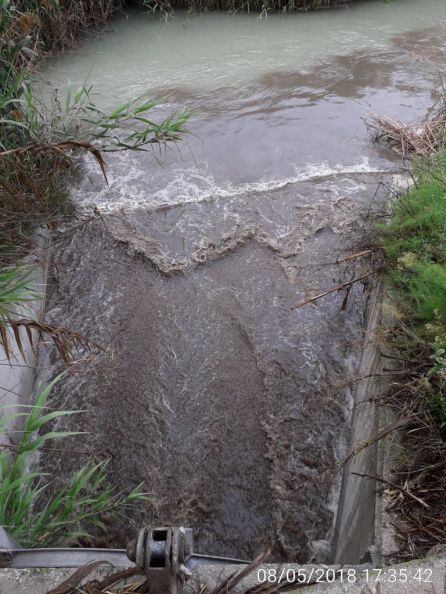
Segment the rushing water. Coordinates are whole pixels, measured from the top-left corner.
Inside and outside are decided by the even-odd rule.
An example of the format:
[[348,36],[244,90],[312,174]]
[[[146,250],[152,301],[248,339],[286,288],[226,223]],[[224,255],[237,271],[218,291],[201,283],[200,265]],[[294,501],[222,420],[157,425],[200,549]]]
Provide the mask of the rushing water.
[[[92,410],[75,424],[90,433],[78,443],[87,453],[111,458],[111,478],[122,489],[143,482],[154,502],[132,520],[193,525],[201,552],[246,557],[271,546],[277,559],[328,559],[340,481],[331,471],[346,453],[352,396],[349,384],[359,365],[368,290],[361,282],[297,310],[294,305],[364,272],[360,261],[337,262],[362,245],[365,217],[382,178],[387,179],[399,166],[391,151],[371,145],[362,117],[373,111],[411,121],[424,115],[431,102],[438,64],[444,64],[445,0],[398,0],[357,3],[350,8],[309,14],[267,16],[214,14],[178,16],[165,23],[138,12],[115,20],[103,35],[84,41],[76,51],[53,60],[44,76],[53,83],[78,85],[87,80],[94,84],[97,101],[106,108],[137,95],[161,98],[155,114],[160,116],[187,104],[195,111],[186,143],[162,153],[162,167],[151,153],[121,153],[108,156],[109,187],[105,185],[93,161],[85,164],[87,173],[72,194],[87,214],[95,205],[104,216],[60,236],[53,254],[54,265],[48,301],[48,319],[80,330],[109,346],[109,352],[84,371],[66,378],[54,395],[54,405]],[[80,463],[71,446],[63,458],[43,456],[43,464],[64,473]],[[117,545],[132,534],[125,523],[110,528],[110,542]]]

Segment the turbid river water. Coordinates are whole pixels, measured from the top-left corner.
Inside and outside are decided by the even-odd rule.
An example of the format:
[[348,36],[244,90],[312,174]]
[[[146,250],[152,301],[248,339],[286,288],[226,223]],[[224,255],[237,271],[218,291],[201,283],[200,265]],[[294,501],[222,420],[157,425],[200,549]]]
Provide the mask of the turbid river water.
[[[358,370],[369,289],[366,280],[296,310],[297,303],[367,271],[367,263],[360,259],[337,263],[363,247],[369,207],[382,194],[381,185],[401,166],[393,153],[372,144],[361,117],[373,111],[411,121],[424,116],[432,102],[438,64],[444,63],[446,7],[444,0],[359,2],[350,8],[309,14],[256,16],[239,14],[177,15],[166,23],[138,12],[116,19],[102,35],[84,40],[76,50],[52,61],[44,75],[53,83],[78,85],[87,79],[94,84],[97,103],[107,107],[136,96],[161,98],[154,117],[188,105],[195,111],[186,142],[162,153],[121,153],[108,156],[108,188],[93,163],[86,160],[84,177],[73,190],[73,198],[87,215],[96,206],[102,216],[60,233],[52,255],[47,320],[82,331],[108,347],[107,353],[88,366],[66,376],[54,392],[52,405],[91,411],[66,422],[89,433],[69,444],[64,456],[42,454],[42,465],[63,475],[90,457],[110,458],[110,480],[124,490],[143,482],[154,500],[128,521],[112,523],[106,544],[122,545],[141,521],[192,525],[201,553],[248,557],[271,546],[276,559],[324,561],[329,558],[340,480],[331,471],[346,453],[353,396],[349,384]],[[55,373],[55,363],[48,368],[41,366],[47,377]]]

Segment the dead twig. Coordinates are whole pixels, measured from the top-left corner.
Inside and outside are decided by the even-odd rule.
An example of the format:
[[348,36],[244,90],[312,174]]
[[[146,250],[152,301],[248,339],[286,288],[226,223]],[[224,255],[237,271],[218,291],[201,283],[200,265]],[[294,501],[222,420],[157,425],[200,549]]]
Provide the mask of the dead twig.
[[81,567],[75,571],[72,575],[59,585],[55,588],[47,592],[47,594],[70,594],[76,591],[78,591],[77,587],[83,579],[84,579],[93,571],[100,566],[105,564],[110,565],[107,561],[101,560],[103,561],[93,561]]
[[27,318],[15,319],[10,318],[5,320],[0,320],[0,343],[4,350],[7,360],[11,362],[13,355],[11,350],[10,339],[8,336],[8,329],[12,330],[15,342],[24,361],[26,361],[26,356],[20,334],[20,329],[25,329],[30,346],[34,351],[35,347],[33,333],[41,339],[45,336],[50,338],[60,355],[65,364],[70,364],[74,362],[74,351],[78,351],[83,349],[91,353],[95,350],[100,351],[105,351],[102,346],[88,339],[75,331],[62,327],[55,327],[36,320]]
[[336,260],[336,264],[342,263],[344,262],[363,257],[372,253],[376,251],[376,248],[370,248],[345,257],[344,258],[340,258]]
[[404,158],[410,157],[413,153],[426,156],[436,154],[443,145],[446,126],[446,105],[442,104],[439,109],[435,110],[432,116],[423,122],[408,124],[388,117],[376,116],[369,118],[366,122],[367,127],[372,133],[373,142],[382,142],[397,152]]
[[376,480],[385,484],[401,492],[410,497],[428,509],[430,506],[422,500],[414,495],[409,491],[403,487],[376,475],[372,475],[363,473],[363,474],[355,472],[351,472],[353,475],[365,478]]
[[371,271],[358,277],[350,281],[343,283],[332,288],[319,294],[314,297],[308,299],[291,308],[292,310],[300,308],[310,303],[313,303],[321,298],[349,287],[355,283],[359,282],[372,275],[378,271]]
[[343,468],[351,459],[357,455],[362,451],[377,442],[386,437],[390,434],[400,429],[405,426],[414,419],[414,415],[410,415],[400,419],[392,425],[387,427],[380,431],[377,435],[372,438],[368,440],[363,442],[353,450],[338,464],[337,471]]
[[88,141],[76,140],[72,140],[51,144],[41,144],[35,143],[25,146],[0,152],[0,159],[13,155],[19,155],[27,152],[42,153],[46,151],[56,152],[65,158],[69,158],[68,154],[70,151],[81,150],[88,152],[94,157],[100,168],[103,176],[107,184],[108,184],[105,168],[105,163],[101,151],[90,142]]
[[240,571],[230,575],[219,584],[216,588],[212,590],[210,594],[228,594],[232,590],[246,577],[251,573],[255,571],[258,567],[268,559],[270,555],[270,551],[261,554],[249,565],[245,568]]

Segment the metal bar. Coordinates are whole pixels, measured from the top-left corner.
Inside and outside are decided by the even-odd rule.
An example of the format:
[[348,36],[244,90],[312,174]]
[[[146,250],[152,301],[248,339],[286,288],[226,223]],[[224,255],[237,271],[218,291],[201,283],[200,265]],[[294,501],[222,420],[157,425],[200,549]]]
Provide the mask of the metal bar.
[[[126,568],[135,566],[127,557],[126,550],[122,549],[87,549],[65,548],[38,548],[34,549],[8,549],[10,559],[8,562],[0,564],[6,567],[19,568],[64,568],[78,567],[92,561],[103,560],[115,567],[119,567]],[[192,569],[198,566],[214,564],[249,564],[249,561],[245,561],[237,559],[209,556],[205,555],[193,554],[187,560],[185,564],[188,569]]]
[[14,549],[8,551],[10,560],[2,565],[6,567],[19,568],[64,568],[79,567],[89,562],[104,560],[112,566],[125,568],[132,567],[135,565],[128,559],[125,549],[86,549],[64,548],[49,548],[37,549]]
[[185,564],[188,569],[192,569],[198,566],[209,565],[227,564],[234,565],[249,565],[251,561],[229,558],[196,554],[190,556]]

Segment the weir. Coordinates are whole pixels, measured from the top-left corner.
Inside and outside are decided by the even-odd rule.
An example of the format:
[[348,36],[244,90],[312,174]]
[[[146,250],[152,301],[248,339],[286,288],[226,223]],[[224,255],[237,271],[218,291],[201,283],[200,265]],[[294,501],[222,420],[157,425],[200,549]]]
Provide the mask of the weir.
[[[382,551],[378,551],[375,546],[375,529],[381,531],[380,518],[375,526],[376,488],[375,481],[368,478],[354,477],[352,472],[374,475],[377,470],[377,445],[365,449],[346,464],[345,469],[338,474],[343,477],[341,488],[340,510],[333,510],[332,521],[337,527],[331,544],[327,541],[324,561],[355,564],[382,557]],[[378,427],[378,417],[373,404],[373,397],[377,389],[376,382],[372,380],[366,380],[358,383],[352,392],[354,409],[350,428],[346,429],[348,444],[348,451],[367,441],[376,434]],[[368,318],[365,331],[366,339],[360,367],[359,377],[373,377],[380,367],[379,350],[372,338],[379,327],[380,315],[380,291],[378,285],[370,293],[367,302]],[[32,378],[32,369],[26,366],[12,367],[17,385],[29,382]],[[246,550],[246,527],[240,525],[240,533],[234,537],[234,555],[240,555],[239,550]],[[211,542],[217,540],[224,545],[229,541],[222,523]],[[13,396],[17,405],[28,404],[28,397],[15,390]],[[43,285],[47,283],[46,263],[44,258],[42,272]],[[206,526],[205,521],[196,527],[198,543],[203,542],[199,532],[200,526]],[[184,483],[179,472],[175,478],[179,483],[179,490]],[[12,426],[10,436],[13,440],[17,427]],[[20,359],[20,352],[12,354],[14,359]],[[234,513],[235,509],[229,509],[228,514]],[[265,537],[265,547],[269,542]],[[17,566],[21,567],[19,558]],[[210,553],[202,548],[202,552]]]
[[[444,555],[441,551],[429,558],[400,565],[386,566],[397,551],[397,547],[385,496],[372,478],[376,474],[386,478],[393,457],[392,438],[379,441],[364,449],[346,462],[342,474],[341,494],[336,515],[336,528],[332,542],[331,557],[326,564],[299,564],[261,565],[237,586],[237,592],[258,585],[263,576],[286,572],[289,581],[301,580],[298,592],[362,592],[366,586],[370,592],[396,594],[405,591],[430,592],[432,587],[443,593],[446,565]],[[8,553],[17,546],[4,534],[0,534],[0,591],[10,594],[45,594],[69,578],[75,569],[85,564],[107,559],[111,566],[107,569],[98,569],[88,575],[88,579],[103,580],[117,570],[134,566],[127,554],[135,561],[134,554],[124,550],[61,549]],[[386,411],[376,409],[372,399],[380,389],[375,376],[383,369],[379,348],[373,338],[382,323],[382,289],[377,283],[369,293],[365,331],[367,337],[360,365],[361,374],[369,379],[359,383],[354,391],[354,411],[349,432],[349,452],[373,439],[382,426],[387,424]],[[217,588],[227,576],[239,572],[243,566],[234,565],[234,561],[195,555],[195,562],[189,565],[187,581],[181,588],[187,593],[194,593],[205,584],[208,589]],[[394,579],[395,572],[404,576],[409,575],[408,586]],[[18,381],[27,380],[28,370],[23,367],[17,376]],[[378,568],[385,566],[378,581],[375,574]],[[191,547],[186,554],[194,553]]]

